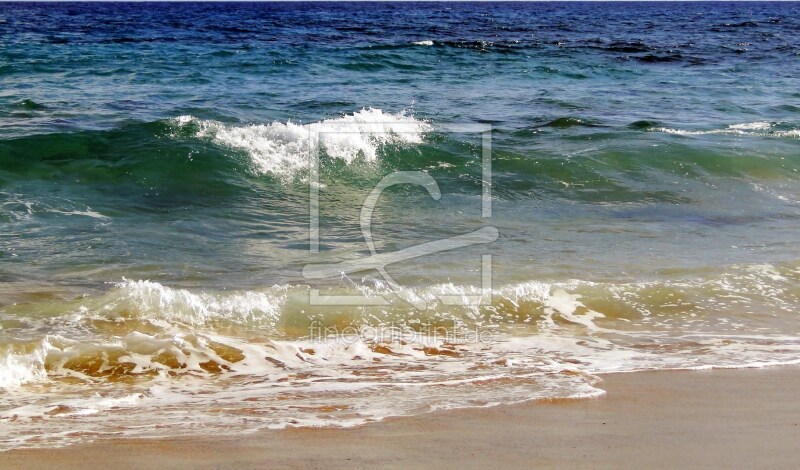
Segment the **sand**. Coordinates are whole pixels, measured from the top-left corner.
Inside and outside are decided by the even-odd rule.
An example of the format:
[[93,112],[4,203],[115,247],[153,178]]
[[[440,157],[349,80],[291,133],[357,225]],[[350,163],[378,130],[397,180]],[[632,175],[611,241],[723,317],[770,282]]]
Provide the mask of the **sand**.
[[100,465],[121,468],[463,468],[668,468],[681,467],[800,468],[800,367],[775,368],[739,370],[645,372],[604,376],[605,397],[593,399],[527,403],[483,409],[442,411],[414,417],[393,419],[352,429],[294,429],[253,434],[246,437],[180,437],[164,440],[108,440],[58,449],[17,450],[0,453],[0,468],[87,468]]

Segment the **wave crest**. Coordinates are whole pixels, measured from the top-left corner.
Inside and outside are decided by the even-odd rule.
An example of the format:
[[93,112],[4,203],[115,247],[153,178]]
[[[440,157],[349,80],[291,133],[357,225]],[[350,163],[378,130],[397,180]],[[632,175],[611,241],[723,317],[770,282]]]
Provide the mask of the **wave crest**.
[[328,157],[341,160],[349,164],[361,158],[367,161],[376,161],[380,146],[388,144],[417,144],[423,141],[424,134],[433,130],[431,125],[404,112],[393,114],[374,108],[364,108],[352,114],[308,124],[299,124],[291,122],[272,122],[268,124],[232,125],[216,121],[200,119],[192,116],[180,116],[172,120],[174,124],[181,127],[192,125],[196,127],[196,137],[210,139],[217,144],[246,152],[250,158],[255,171],[259,173],[268,173],[281,177],[291,177],[307,170],[310,163],[309,157],[315,150],[322,150]]
[[800,129],[794,128],[787,129],[779,123],[763,122],[750,122],[730,125],[723,129],[699,130],[688,130],[663,127],[654,127],[648,130],[655,132],[688,136],[707,135],[719,134],[728,135],[754,136],[788,138],[800,138]]

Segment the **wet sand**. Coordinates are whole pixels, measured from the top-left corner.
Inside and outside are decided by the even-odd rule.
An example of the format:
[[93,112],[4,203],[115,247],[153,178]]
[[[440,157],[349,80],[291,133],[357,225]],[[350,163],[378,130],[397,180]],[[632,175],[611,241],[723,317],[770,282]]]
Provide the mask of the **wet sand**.
[[672,371],[606,375],[601,386],[608,394],[595,399],[529,403],[483,409],[441,411],[420,416],[395,419],[351,429],[295,429],[259,433],[243,437],[177,437],[166,440],[107,440],[60,449],[18,450],[0,453],[0,468],[87,468],[99,465],[121,468],[461,468],[598,468],[751,467],[796,468],[800,465],[800,367],[784,367],[746,370]]

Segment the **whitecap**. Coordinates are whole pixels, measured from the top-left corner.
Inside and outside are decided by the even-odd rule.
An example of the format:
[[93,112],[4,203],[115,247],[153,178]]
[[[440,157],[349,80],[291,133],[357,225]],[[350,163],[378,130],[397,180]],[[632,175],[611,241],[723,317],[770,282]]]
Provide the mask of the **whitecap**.
[[800,129],[782,130],[776,128],[777,123],[773,123],[764,121],[742,123],[729,125],[725,128],[721,129],[699,130],[691,130],[662,127],[658,127],[650,129],[651,132],[657,132],[671,134],[688,136],[709,135],[719,134],[726,135],[756,136],[767,137],[800,138]]
[[143,316],[151,320],[164,320],[170,322],[178,322],[191,325],[201,325],[211,321],[225,320],[237,323],[249,323],[270,324],[277,318],[286,299],[285,290],[278,286],[271,292],[246,291],[238,293],[220,294],[196,293],[183,289],[170,288],[159,283],[147,280],[125,280],[117,285],[118,290],[111,296],[104,308],[114,310],[130,305]]
[[289,121],[264,124],[233,125],[211,120],[200,119],[192,116],[179,116],[171,121],[178,126],[197,125],[196,137],[211,139],[214,143],[247,152],[255,171],[261,174],[269,173],[281,177],[292,177],[307,171],[311,162],[310,156],[321,150],[328,156],[350,164],[359,159],[369,162],[377,160],[380,146],[392,143],[401,144],[418,144],[422,142],[424,135],[433,129],[430,124],[403,112],[395,114],[385,112],[376,108],[365,108],[352,114],[308,124],[300,124]]

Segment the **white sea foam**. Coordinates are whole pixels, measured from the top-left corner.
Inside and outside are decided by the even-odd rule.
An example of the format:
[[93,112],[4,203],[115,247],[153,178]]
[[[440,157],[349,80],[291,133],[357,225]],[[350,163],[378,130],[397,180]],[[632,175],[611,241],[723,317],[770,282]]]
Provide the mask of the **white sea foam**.
[[578,300],[582,296],[575,294],[570,294],[562,289],[557,289],[548,296],[546,301],[544,310],[545,314],[552,316],[553,314],[557,313],[566,320],[576,324],[579,324],[591,329],[597,328],[592,320],[605,317],[600,313],[587,308]]
[[720,134],[750,136],[774,137],[791,138],[800,138],[800,129],[783,130],[776,128],[778,123],[761,121],[757,122],[743,123],[730,125],[723,129],[699,130],[690,130],[662,127],[658,127],[650,129],[651,132],[658,132],[671,134],[691,136]]
[[422,41],[417,41],[413,42],[414,45],[423,46],[433,46],[434,44],[432,40],[420,40]]
[[[147,281],[123,281],[101,297],[78,299],[65,304],[65,315],[40,320],[24,318],[34,331],[42,327],[63,332],[0,355],[0,374],[7,392],[0,395],[0,448],[71,443],[96,433],[122,432],[130,436],[156,436],[195,429],[202,432],[280,428],[290,426],[351,426],[392,416],[419,413],[429,410],[493,405],[542,398],[586,397],[602,394],[594,374],[656,369],[699,369],[715,367],[759,367],[800,362],[800,339],[785,332],[796,330],[795,316],[773,316],[776,309],[797,309],[799,266],[756,264],[733,266],[711,277],[606,284],[577,280],[562,282],[533,281],[494,288],[492,304],[480,306],[474,298],[482,293],[478,287],[451,283],[405,288],[398,298],[424,298],[430,309],[418,312],[401,300],[377,308],[333,310],[330,317],[298,302],[309,294],[304,286],[277,286],[249,292],[196,292]],[[352,336],[304,336],[303,330],[317,317],[331,325],[383,325],[401,321],[417,333],[424,324],[453,324],[455,329],[491,331],[488,341],[462,341],[419,334],[369,335],[358,329]],[[394,289],[378,282],[357,288],[362,295],[388,295]],[[435,302],[442,295],[464,298],[464,307],[444,306]],[[34,390],[17,386],[33,382]]]
[[108,220],[109,218],[95,211],[94,211],[87,207],[86,210],[80,211],[81,210],[65,211],[59,211],[53,210],[53,212],[57,212],[66,215],[72,215],[83,216],[97,219],[102,220]]
[[172,121],[178,126],[197,125],[197,137],[212,139],[217,144],[244,151],[250,156],[254,169],[260,173],[269,173],[282,177],[291,177],[307,170],[310,164],[309,155],[321,148],[329,157],[339,159],[349,164],[359,159],[372,162],[377,158],[380,147],[387,144],[417,144],[422,142],[425,133],[432,130],[431,125],[406,113],[390,114],[374,108],[366,108],[352,114],[308,124],[299,124],[291,122],[273,122],[268,124],[234,125],[187,116],[179,116]]
[[157,319],[194,325],[201,325],[211,321],[226,320],[230,322],[270,325],[276,320],[286,299],[286,288],[276,286],[268,292],[247,291],[239,293],[221,294],[194,293],[187,290],[169,288],[159,283],[146,280],[126,281],[116,284],[118,291],[112,294],[112,300],[106,300],[105,310],[117,310],[131,304],[142,316],[151,320]]
[[50,198],[46,200],[25,200],[21,199],[19,194],[13,194],[0,192],[0,196],[7,200],[0,205],[0,214],[5,213],[9,215],[12,219],[17,221],[30,220],[32,217],[43,214],[59,214],[63,215],[88,217],[100,220],[108,220],[108,217],[94,210],[90,207],[76,203],[66,198]]
[[47,375],[44,367],[46,356],[50,347],[46,338],[41,344],[30,352],[15,351],[10,348],[0,352],[0,389],[5,389],[44,379]]
[[761,122],[756,122],[737,124],[732,125],[728,126],[728,129],[737,130],[768,130],[772,127],[772,123],[763,121]]

